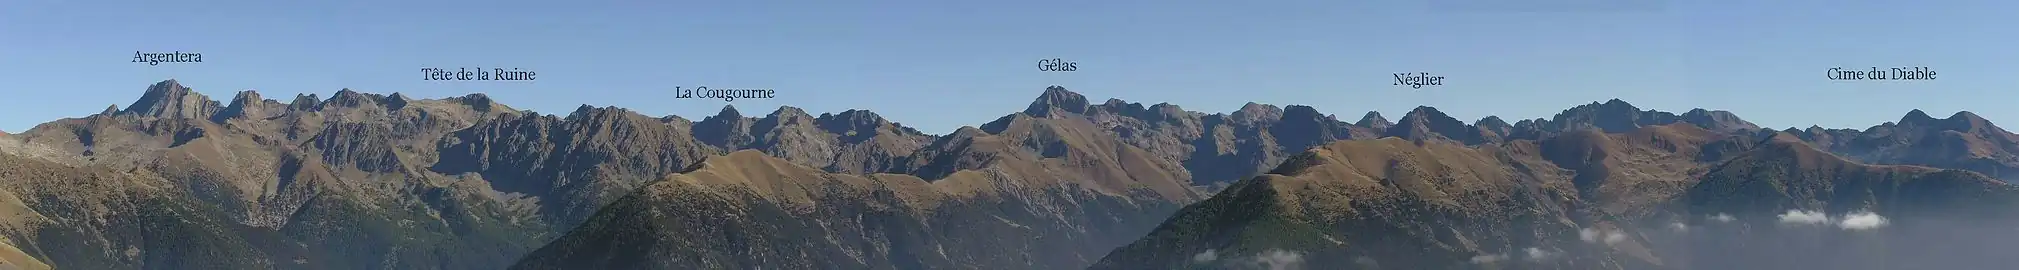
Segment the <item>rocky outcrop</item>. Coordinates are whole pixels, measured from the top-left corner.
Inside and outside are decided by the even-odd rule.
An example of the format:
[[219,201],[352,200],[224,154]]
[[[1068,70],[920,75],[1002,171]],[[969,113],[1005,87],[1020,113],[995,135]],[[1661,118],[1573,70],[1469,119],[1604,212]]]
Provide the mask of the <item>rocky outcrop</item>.
[[200,93],[197,93],[174,80],[168,80],[149,86],[141,98],[137,100],[125,110],[121,114],[136,115],[150,117],[175,117],[184,118],[207,119],[221,109],[217,102]]
[[1898,121],[1881,124],[1862,131],[1843,129],[1825,129],[1818,127],[1802,130],[1788,130],[1787,132],[1799,139],[1826,150],[1858,161],[1882,164],[1903,164],[1968,170],[2008,181],[2019,180],[2019,149],[2019,137],[1968,111],[1959,111],[1946,118],[1937,119],[1920,110],[1912,110]]

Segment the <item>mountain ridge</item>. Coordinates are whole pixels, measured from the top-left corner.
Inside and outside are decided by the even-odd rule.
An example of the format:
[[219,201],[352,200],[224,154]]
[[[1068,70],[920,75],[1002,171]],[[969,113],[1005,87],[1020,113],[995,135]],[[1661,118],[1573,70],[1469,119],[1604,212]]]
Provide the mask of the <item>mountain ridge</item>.
[[[1299,174],[1297,164],[1352,163],[1330,175],[1362,175],[1373,182],[1329,187],[1355,194],[1386,194],[1385,209],[1355,211],[1406,215],[1437,208],[1534,209],[1542,216],[1443,216],[1454,222],[1516,217],[1537,218],[1520,230],[1545,235],[1630,223],[1592,220],[1665,218],[1678,212],[1667,203],[1687,196],[1698,178],[1719,175],[1715,164],[1777,145],[1800,143],[1819,152],[1772,158],[1837,157],[1858,162],[1958,169],[2010,181],[2019,171],[2019,137],[1966,110],[1938,120],[1922,111],[1866,129],[1764,130],[1730,112],[1695,109],[1680,114],[1642,109],[1617,99],[1575,106],[1551,117],[1507,121],[1492,115],[1468,122],[1422,105],[1392,122],[1371,110],[1351,124],[1311,106],[1247,103],[1231,112],[1202,113],[1167,103],[1146,105],[1113,98],[1097,104],[1061,86],[1048,87],[1022,111],[940,135],[924,133],[865,109],[814,114],[785,105],[753,118],[732,105],[697,121],[677,115],[649,116],[622,107],[582,105],[562,116],[515,109],[480,93],[429,99],[342,89],[325,98],[303,93],[284,103],[246,89],[222,104],[171,79],[150,85],[140,98],[122,110],[117,104],[91,116],[61,119],[0,137],[0,153],[21,164],[63,164],[48,170],[106,171],[138,175],[120,180],[161,186],[116,193],[0,187],[24,197],[71,191],[79,202],[118,201],[126,192],[192,209],[167,218],[192,226],[234,229],[202,233],[206,245],[287,247],[248,251],[230,248],[231,264],[255,268],[299,267],[496,269],[521,261],[579,260],[566,254],[531,255],[552,239],[621,236],[596,229],[662,230],[686,220],[646,220],[648,228],[583,224],[624,219],[611,211],[669,211],[642,202],[668,199],[647,193],[713,194],[707,210],[768,213],[716,229],[753,230],[778,220],[826,220],[757,236],[850,235],[871,224],[902,238],[856,238],[834,247],[771,241],[770,246],[814,252],[846,250],[855,254],[792,256],[780,261],[656,262],[688,267],[743,266],[790,267],[837,259],[927,267],[1025,267],[1070,268],[1090,265],[1156,229],[1171,215],[1228,188],[1228,196],[1273,196],[1242,183]],[[93,267],[140,268],[208,263],[160,257],[165,252],[133,244],[159,240],[112,235],[85,248],[134,249],[132,253],[65,252],[37,242],[74,238],[0,232],[34,259],[63,267],[89,261],[117,262]],[[1626,266],[1661,263],[1651,251],[1582,249],[1547,243],[1539,246],[1439,247],[1435,260],[1548,247],[1557,252],[1586,252],[1573,265]],[[818,196],[779,187],[877,175],[950,188],[833,186],[844,191]],[[838,213],[798,211],[816,198],[909,206],[853,209],[900,215],[872,222],[844,219]],[[974,237],[922,229],[951,224],[985,224],[999,235],[1063,237],[1051,240]],[[727,258],[773,251],[692,246],[700,250],[669,250]],[[940,198],[973,215],[921,211],[920,198]],[[891,253],[890,244],[920,249],[957,247],[964,254]],[[51,228],[97,230],[96,223],[53,223]],[[54,201],[27,201],[30,210],[56,212]],[[1547,237],[1466,236],[1514,243]],[[965,245],[965,240],[1020,248],[1007,251]],[[1497,201],[1467,201],[1457,194],[1486,194]],[[738,176],[693,176],[740,167]],[[750,194],[724,193],[716,187],[754,188]],[[1035,259],[976,254],[992,252],[1041,256]],[[1490,176],[1493,167],[1518,170],[1510,176]],[[938,194],[985,194],[946,201]],[[1459,241],[1395,242],[1445,246]],[[753,207],[782,207],[780,212],[748,212]],[[1437,177],[1397,179],[1405,171]],[[1410,221],[1390,220],[1403,228],[1425,228]],[[871,252],[911,259],[868,259]],[[1422,158],[1448,154],[1448,162]]]

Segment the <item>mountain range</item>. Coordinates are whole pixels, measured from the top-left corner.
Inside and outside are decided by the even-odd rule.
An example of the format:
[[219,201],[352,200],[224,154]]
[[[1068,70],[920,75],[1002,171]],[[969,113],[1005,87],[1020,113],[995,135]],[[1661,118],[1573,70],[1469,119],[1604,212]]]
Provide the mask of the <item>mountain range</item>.
[[1493,115],[1467,123],[1430,107],[1416,107],[1393,122],[1373,111],[1350,123],[1309,106],[1250,104],[1224,114],[1110,99],[1098,104],[1061,86],[1047,87],[1025,110],[941,135],[923,133],[863,109],[816,115],[784,106],[757,118],[730,106],[702,119],[647,116],[624,108],[582,106],[562,116],[516,109],[479,94],[430,100],[341,89],[328,98],[300,94],[283,103],[246,90],[221,103],[171,79],[148,86],[137,101],[80,118],[58,119],[0,139],[0,264],[28,269],[1242,269],[1782,269],[1996,268],[2006,263],[2019,208],[2019,137],[1968,111],[1937,119],[1921,111],[1865,129],[1764,129],[1729,112],[1696,108],[1680,114],[1642,109],[1617,99],[1574,106],[1554,116],[1508,122]]

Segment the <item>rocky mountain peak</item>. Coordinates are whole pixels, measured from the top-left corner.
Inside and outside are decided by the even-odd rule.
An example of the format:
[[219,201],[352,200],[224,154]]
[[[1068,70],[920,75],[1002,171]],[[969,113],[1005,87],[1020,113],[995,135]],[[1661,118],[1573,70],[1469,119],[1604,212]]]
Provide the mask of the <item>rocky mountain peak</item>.
[[1596,102],[1567,109],[1556,115],[1545,128],[1550,131],[1559,132],[1575,129],[1592,128],[1599,129],[1606,133],[1620,133],[1633,131],[1643,126],[1664,125],[1680,121],[1679,117],[1671,113],[1649,110],[1645,111],[1619,99],[1611,99],[1602,103]]
[[1299,105],[1291,105],[1284,108],[1282,119],[1286,120],[1295,119],[1300,121],[1305,120],[1328,120],[1337,121],[1332,117],[1321,113],[1311,106]]
[[1073,113],[1085,113],[1090,104],[1086,97],[1080,94],[1070,91],[1063,87],[1059,86],[1050,86],[1035,100],[1031,103],[1023,113],[1037,117],[1047,117],[1051,116],[1051,112],[1054,108]]
[[1369,111],[1359,120],[1353,125],[1363,127],[1379,130],[1384,130],[1394,124],[1384,117],[1377,111]]
[[1133,118],[1142,119],[1148,121],[1154,121],[1159,118],[1156,112],[1150,110],[1140,103],[1131,103],[1121,99],[1111,98],[1102,104],[1090,107],[1089,112],[1103,112]]
[[1981,119],[1983,118],[1971,112],[1967,111],[1958,111],[1950,116],[1949,119],[1963,118],[1964,119]]
[[248,89],[237,93],[232,100],[231,103],[233,105],[251,103],[255,103],[258,101],[264,100],[257,91]]
[[1990,122],[1980,116],[1968,111],[1959,111],[1945,119],[1950,121],[1966,123],[1976,126],[1989,123]]
[[585,104],[580,106],[573,112],[561,120],[586,128],[593,129],[599,127],[636,126],[646,126],[645,123],[660,124],[666,123],[658,119],[643,115],[626,108],[613,106],[597,107]]
[[868,110],[851,109],[838,113],[824,113],[818,117],[822,122],[831,121],[841,121],[854,123],[879,124],[888,121],[878,114]]
[[1269,133],[1277,137],[1277,143],[1289,149],[1301,149],[1331,141],[1349,138],[1347,124],[1337,120],[1335,116],[1323,114],[1312,107],[1303,105],[1291,105],[1284,108],[1281,118],[1276,124],[1270,127]]
[[712,119],[718,119],[718,118],[726,120],[741,119],[746,118],[732,105],[725,105],[716,115],[704,118],[703,122]]
[[1442,112],[1433,107],[1425,106],[1417,106],[1387,130],[1386,135],[1412,140],[1419,140],[1442,137],[1463,142],[1470,142],[1471,132],[1466,131],[1469,127],[1465,123]]
[[1147,110],[1154,112],[1159,115],[1176,117],[1175,116],[1185,115],[1193,113],[1183,109],[1178,105],[1167,103],[1158,103],[1148,107]]
[[1937,119],[1918,109],[1911,111],[1899,121],[1898,126],[1909,128],[1922,128],[1940,131],[1985,132],[1995,136],[2008,136],[2003,130],[1997,128],[1987,120],[1973,113],[1966,111],[1960,111],[1951,115],[1947,118]]
[[899,127],[900,132],[912,133],[917,131],[904,128],[890,121],[871,111],[851,109],[837,114],[824,113],[814,121],[819,128],[830,133],[839,134],[847,134],[852,131],[858,134],[873,132],[877,128],[885,126]]
[[1484,128],[1503,129],[1512,127],[1509,123],[1496,116],[1488,116],[1476,121],[1473,125]]
[[298,94],[287,106],[288,111],[309,111],[314,110],[321,100],[316,94]]
[[[815,118],[799,108],[788,106],[781,106],[770,114],[751,123],[749,132],[757,142],[772,144],[804,144],[808,143],[804,137],[785,136],[784,134],[805,134],[798,131],[818,129]],[[790,142],[783,140],[796,140]],[[805,146],[809,147],[818,148],[813,146]]]
[[213,121],[222,121],[226,119],[237,118],[263,116],[266,112],[262,105],[270,101],[262,98],[261,95],[254,90],[245,90],[237,93],[226,107],[213,117]]
[[581,104],[566,117],[571,118],[576,117],[582,115],[586,115],[594,112],[597,108],[591,105],[587,104]]
[[765,117],[753,122],[753,129],[751,133],[761,134],[764,133],[776,132],[776,130],[788,128],[817,128],[817,123],[815,118],[802,109],[790,106],[781,106]]
[[1700,108],[1695,108],[1679,116],[1681,121],[1693,124],[1709,130],[1720,131],[1732,131],[1752,129],[1758,129],[1758,126],[1742,119],[1732,113],[1726,111],[1708,110]]
[[360,108],[378,106],[380,102],[385,97],[380,95],[360,92],[347,88],[343,88],[337,92],[327,100],[318,105],[319,109],[326,109],[335,107],[348,108]]
[[153,117],[175,117],[204,119],[215,113],[220,107],[217,102],[180,84],[174,78],[151,85],[146,91],[141,98],[128,107],[124,113]]
[[1409,112],[1405,114],[1403,120],[1406,121],[1413,118],[1423,118],[1427,117],[1434,118],[1439,117],[1448,118],[1450,117],[1446,114],[1433,107],[1427,106],[1417,106]]
[[1277,106],[1252,102],[1248,102],[1239,109],[1229,115],[1234,122],[1241,123],[1248,123],[1271,122],[1282,119],[1283,114],[1283,110]]
[[1896,123],[1902,124],[1915,123],[1924,123],[1934,121],[1935,119],[1925,112],[1919,109],[1911,110]]
[[987,134],[986,132],[975,126],[963,126],[948,134],[948,137],[953,138],[970,138]]
[[781,106],[765,117],[771,119],[780,119],[780,121],[791,122],[786,120],[803,119],[811,119],[815,118],[802,109],[790,106]]
[[1604,102],[1592,102],[1588,104],[1573,107],[1562,112],[1557,116],[1583,116],[1589,114],[1598,114],[1613,113],[1610,115],[1636,115],[1640,113],[1641,109],[1625,101],[1618,99],[1610,99]]
[[694,124],[694,137],[707,144],[726,149],[734,149],[754,141],[754,137],[751,133],[751,129],[756,120],[744,117],[733,105],[727,105],[716,115],[707,117]]
[[1177,105],[1166,103],[1157,103],[1144,109],[1145,113],[1138,118],[1148,122],[1182,123],[1187,119],[1196,119],[1195,113],[1183,109]]
[[604,119],[625,114],[634,114],[627,109],[613,106],[597,107],[587,104],[579,105],[576,110],[566,117],[568,120],[577,121],[581,121],[595,119]]
[[381,100],[387,108],[393,110],[398,110],[407,106],[411,99],[397,92],[395,92],[385,97]]
[[1514,134],[1515,127],[1497,116],[1488,116],[1475,121],[1472,126],[1478,130],[1478,134],[1474,135],[1482,142],[1494,142],[1503,141],[1507,137]]
[[1601,105],[1608,107],[1624,107],[1631,108],[1634,106],[1629,103],[1617,98],[1612,98],[1614,99],[1609,99],[1602,104]]
[[452,98],[451,99],[461,103],[469,107],[478,112],[491,112],[495,110],[510,110],[510,108],[502,105],[493,100],[485,94],[481,93],[474,93],[463,96]]
[[1118,98],[1110,98],[1101,105],[1114,107],[1123,106],[1131,103],[1125,101]]

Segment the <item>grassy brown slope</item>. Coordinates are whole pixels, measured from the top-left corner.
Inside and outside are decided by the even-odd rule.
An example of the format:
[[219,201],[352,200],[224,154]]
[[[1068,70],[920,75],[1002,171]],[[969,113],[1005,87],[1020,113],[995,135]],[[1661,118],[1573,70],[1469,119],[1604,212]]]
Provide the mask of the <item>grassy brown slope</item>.
[[1086,187],[1021,185],[995,166],[950,173],[936,183],[899,174],[852,175],[827,173],[749,150],[705,160],[697,169],[645,187],[611,204],[573,231],[522,260],[516,269],[598,268],[607,269],[709,269],[732,268],[797,269],[1068,269],[1083,266],[1107,249],[1148,228],[1156,218],[1176,208],[1177,203],[1109,195]]
[[1189,174],[1173,160],[1164,159],[1100,133],[1100,129],[1084,118],[1039,118],[1020,113],[1006,116],[979,128],[964,128],[913,154],[908,166],[896,171],[929,179],[937,179],[955,172],[993,167],[1000,169],[1019,185],[1028,185],[1033,187],[1078,186],[1116,196],[1135,196],[1134,192],[1147,191],[1160,200],[1183,202],[1195,201],[1201,196],[1187,187]]
[[0,152],[0,190],[6,210],[4,235],[22,252],[50,265],[65,268],[94,269],[258,269],[272,267],[272,254],[289,252],[281,249],[264,249],[236,234],[245,227],[231,222],[218,210],[172,188],[167,182],[143,173],[119,172],[91,167],[78,167]]
[[[1538,262],[1545,266],[1590,269],[1619,268],[1620,262],[1589,256],[1584,246],[1575,243],[1579,225],[1570,218],[1577,199],[1572,186],[1548,169],[1551,165],[1510,158],[1498,148],[1472,148],[1446,143],[1417,143],[1396,138],[1338,142],[1294,158],[1271,174],[1245,181],[1205,202],[1188,207],[1144,239],[1109,254],[1095,269],[1179,269],[1197,267],[1223,267],[1251,263],[1252,257],[1274,251],[1301,254],[1308,266],[1318,269],[1361,269],[1368,261],[1401,269],[1439,269],[1489,267],[1468,262],[1475,256],[1518,253],[1529,248],[1567,254],[1567,259]],[[1218,255],[1212,260],[1198,259],[1209,250]]]
[[1554,137],[1535,142],[1525,141],[1511,142],[1505,147],[1515,159],[1535,157],[1570,171],[1570,179],[1582,199],[1606,216],[1645,217],[1661,204],[1682,193],[1712,164],[1725,154],[1715,152],[1707,153],[1706,148],[1717,142],[1744,139],[1714,134],[1697,126],[1685,124],[1666,125],[1642,127],[1625,133],[1604,134],[1592,129],[1566,132]]

